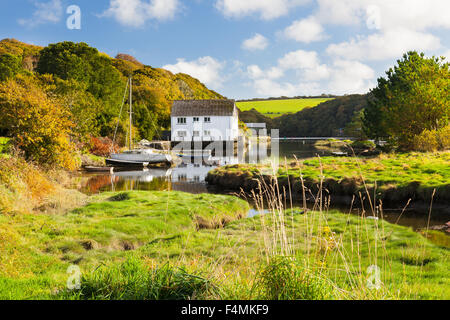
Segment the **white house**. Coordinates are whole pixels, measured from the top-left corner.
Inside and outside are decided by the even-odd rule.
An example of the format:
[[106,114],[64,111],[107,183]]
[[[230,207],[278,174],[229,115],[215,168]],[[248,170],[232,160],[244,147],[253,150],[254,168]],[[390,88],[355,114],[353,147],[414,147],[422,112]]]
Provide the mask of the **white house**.
[[238,118],[238,112],[234,100],[178,100],[173,103],[171,114],[171,142],[194,141],[237,141],[239,133]]

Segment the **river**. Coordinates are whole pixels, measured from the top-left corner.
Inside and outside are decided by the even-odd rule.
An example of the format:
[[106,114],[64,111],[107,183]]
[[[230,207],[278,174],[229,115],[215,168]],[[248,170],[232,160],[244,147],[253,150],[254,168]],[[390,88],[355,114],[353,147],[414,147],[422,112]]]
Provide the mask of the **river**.
[[[147,190],[145,191],[164,190],[180,191],[198,194],[203,193],[222,193],[224,192],[206,184],[205,179],[209,171],[215,168],[219,165],[236,164],[244,162],[260,162],[268,159],[271,152],[270,148],[250,147],[246,153],[233,157],[216,158],[212,163],[199,163],[188,161],[184,162],[176,167],[168,169],[147,169],[139,171],[120,171],[112,173],[92,173],[82,172],[78,173],[74,180],[78,189],[82,192],[90,195],[108,191]],[[279,141],[279,159],[292,158],[294,154],[298,159],[306,159],[317,155],[326,156],[337,150],[329,149],[317,149],[311,141],[292,140],[288,141]],[[419,212],[412,210],[406,210],[399,220],[398,218],[402,210],[398,208],[384,208],[384,218],[388,221],[411,227],[415,230],[426,228],[428,223],[428,212]],[[431,215],[430,226],[445,224],[449,219],[441,214]],[[339,204],[331,208],[347,213],[349,212],[350,204],[346,205]],[[360,209],[356,208],[353,213],[358,214]],[[249,215],[254,215],[256,211],[252,211]]]

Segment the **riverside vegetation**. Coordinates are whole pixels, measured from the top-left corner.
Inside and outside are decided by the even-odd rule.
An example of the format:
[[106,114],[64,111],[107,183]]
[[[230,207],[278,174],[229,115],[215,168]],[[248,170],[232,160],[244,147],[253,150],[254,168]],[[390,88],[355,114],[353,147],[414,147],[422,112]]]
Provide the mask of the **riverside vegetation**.
[[[450,299],[448,241],[435,244],[428,240],[438,233],[426,229],[420,233],[382,220],[383,208],[380,199],[394,189],[396,195],[412,195],[430,200],[430,215],[434,201],[448,200],[448,152],[381,155],[374,159],[342,158],[312,159],[286,166],[254,186],[251,196],[259,215],[246,219],[249,203],[232,195],[197,195],[168,191],[106,193],[89,197],[69,188],[70,178],[67,170],[80,166],[80,158],[98,144],[103,151],[109,143],[100,143],[98,136],[111,136],[119,120],[119,144],[125,140],[125,119],[116,119],[127,77],[132,75],[136,81],[136,133],[151,139],[159,129],[167,128],[169,102],[174,99],[223,98],[191,77],[143,65],[130,56],[120,55],[113,59],[84,44],[65,42],[43,48],[24,44],[14,40],[0,41],[0,134],[8,138],[0,138],[0,299]],[[392,147],[415,148],[417,138],[423,146],[447,150],[448,114],[447,65],[427,60],[418,70],[428,76],[430,70],[444,76],[436,80],[434,76],[409,88],[422,101],[432,101],[438,111],[423,125],[416,121],[412,137],[404,121],[399,123],[401,130],[391,130],[392,122],[379,114],[395,110],[383,96],[383,90],[376,91],[368,111],[377,122],[367,123],[368,117],[358,112],[352,126],[357,132],[362,124],[372,129],[363,133],[375,138],[385,128]],[[331,176],[337,189],[348,187],[370,201],[371,206],[361,205],[358,216],[331,211],[329,204],[334,199],[324,179]],[[235,174],[241,178],[258,175],[258,167],[226,167],[226,174]],[[291,203],[292,195],[300,193],[305,200],[308,193],[315,200],[311,211],[306,204],[296,209]],[[67,268],[77,266],[81,269],[80,288],[68,290],[68,280],[74,280]],[[413,103],[401,89],[406,87],[394,77],[386,85],[409,103]],[[420,60],[415,54],[404,60],[409,75],[408,63]],[[415,104],[410,116],[424,111],[421,104]],[[340,103],[338,98],[325,103],[333,110]],[[422,90],[427,83],[432,83],[432,90]],[[381,194],[372,191],[375,181]],[[102,161],[88,155],[91,161]],[[345,179],[350,184],[340,186]]]
[[443,204],[448,204],[450,200],[450,152],[429,153],[383,154],[370,158],[346,157],[328,157],[308,159],[302,161],[286,160],[286,167],[282,161],[281,166],[274,174],[270,169],[270,165],[254,165],[248,164],[224,166],[211,171],[206,179],[209,183],[219,185],[229,189],[239,191],[242,187],[246,192],[257,188],[261,180],[270,180],[275,173],[281,186],[287,187],[291,183],[294,198],[302,198],[301,187],[302,182],[315,192],[319,185],[326,189],[328,193],[335,197],[344,196],[355,197],[359,200],[360,194],[367,198],[364,191],[369,190],[371,195],[385,202],[402,206],[410,201],[428,204],[434,192],[434,201]]
[[[83,196],[74,207],[49,206],[58,211],[46,211],[41,202],[35,202],[35,208],[17,208],[13,211],[3,209],[0,218],[0,298],[5,299],[448,299],[450,295],[450,280],[448,276],[449,248],[431,243],[427,238],[433,231],[425,231],[423,236],[410,229],[367,217],[382,213],[361,210],[359,216],[335,212],[326,205],[330,201],[323,190],[318,190],[316,203],[313,209],[291,207],[275,176],[270,184],[264,183],[253,195],[259,215],[252,218],[245,218],[250,205],[236,196],[219,195],[195,195],[172,191],[104,193],[87,198]],[[68,268],[71,264],[79,266],[82,272],[80,289],[67,290]],[[40,193],[30,194],[31,199],[40,199]],[[41,177],[55,187],[56,181]],[[26,183],[25,176],[17,184]],[[48,189],[46,195],[53,194]]]

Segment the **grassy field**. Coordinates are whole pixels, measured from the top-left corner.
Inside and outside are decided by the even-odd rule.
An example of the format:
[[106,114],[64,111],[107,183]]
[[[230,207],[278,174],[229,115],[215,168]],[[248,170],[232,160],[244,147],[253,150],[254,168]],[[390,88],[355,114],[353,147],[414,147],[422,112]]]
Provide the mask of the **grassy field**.
[[[142,191],[105,193],[89,197],[64,189],[51,172],[43,172],[29,162],[13,157],[0,159],[0,299],[450,299],[448,236],[438,231],[415,232],[411,229],[361,216],[348,215],[318,207],[313,211],[289,207],[274,187],[263,193],[267,201],[257,201],[259,216],[246,218],[250,204],[234,196],[159,191]],[[404,155],[401,161],[414,168],[418,165],[421,171],[434,169],[440,173],[424,183],[433,185],[446,178],[448,154]],[[76,265],[81,272],[80,290],[67,290],[67,282],[72,279],[70,271]],[[335,175],[340,174],[340,166],[350,159],[331,158],[322,160]],[[306,172],[318,164],[312,159],[302,163]],[[394,156],[376,160],[393,165]],[[374,273],[380,276],[375,289],[371,285]],[[292,165],[290,175],[299,169]],[[373,169],[374,163],[369,161],[366,165]],[[399,167],[389,172],[394,176]],[[285,178],[280,170],[280,181]]]
[[250,110],[254,108],[259,112],[265,115],[273,118],[278,117],[284,114],[289,113],[295,113],[300,111],[308,107],[314,107],[323,102],[329,101],[333,99],[314,98],[309,99],[298,99],[276,100],[259,101],[237,102],[237,106],[241,111],[245,111]]
[[108,261],[119,260],[137,248],[162,241],[183,237],[203,228],[215,228],[240,217],[245,216],[249,208],[246,202],[235,197],[216,195],[194,195],[176,192],[167,193],[161,192],[133,192],[131,193],[106,193],[90,198],[88,205],[65,213],[55,214],[36,213],[32,214],[0,214],[0,299],[50,298],[54,289],[63,288],[67,278],[66,271],[69,265],[76,264],[88,271]]
[[[428,203],[431,201],[432,193],[436,188],[435,201],[445,203],[450,202],[450,152],[432,153],[383,154],[373,158],[343,157],[333,157],[313,158],[297,162],[292,159],[287,161],[287,168],[282,162],[276,174],[281,184],[286,186],[290,181],[295,193],[301,196],[300,175],[302,175],[305,185],[313,190],[322,181],[325,188],[334,196],[343,195],[357,195],[360,191],[364,196],[366,186],[373,196],[376,183],[377,198],[388,201],[407,202],[410,198]],[[209,174],[208,182],[239,190],[241,186],[247,189],[256,188],[258,184],[255,179],[265,175],[269,175],[273,173],[269,167],[264,165],[234,165],[217,168]]]
[[[118,193],[107,193],[91,197],[87,205],[63,214],[0,215],[0,299],[337,299],[450,299],[449,262],[449,249],[435,245],[411,229],[379,221],[335,212],[269,209],[269,214],[240,219],[249,209],[246,202],[235,197],[218,195],[195,195],[178,192],[124,192]],[[70,275],[66,272],[71,264],[80,267],[82,276],[79,290],[70,291],[65,288]],[[373,265],[379,266],[380,281],[378,290],[368,287]]]

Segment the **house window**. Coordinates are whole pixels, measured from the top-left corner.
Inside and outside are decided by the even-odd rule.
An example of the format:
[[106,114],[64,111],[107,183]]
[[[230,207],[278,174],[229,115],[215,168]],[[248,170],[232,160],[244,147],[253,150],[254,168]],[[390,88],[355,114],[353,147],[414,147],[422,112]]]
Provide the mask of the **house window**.
[[198,131],[193,131],[193,137],[199,137],[200,136],[200,132]]
[[204,120],[205,123],[210,123],[211,122],[211,118],[209,117],[205,117]]
[[178,131],[178,137],[186,137],[187,136],[187,132],[185,131]]
[[186,124],[186,118],[179,118],[177,119],[178,123],[179,124]]
[[199,122],[200,121],[199,117],[194,117],[193,120],[193,122]]
[[210,134],[211,134],[209,130],[205,130],[204,133],[205,136],[210,136]]

